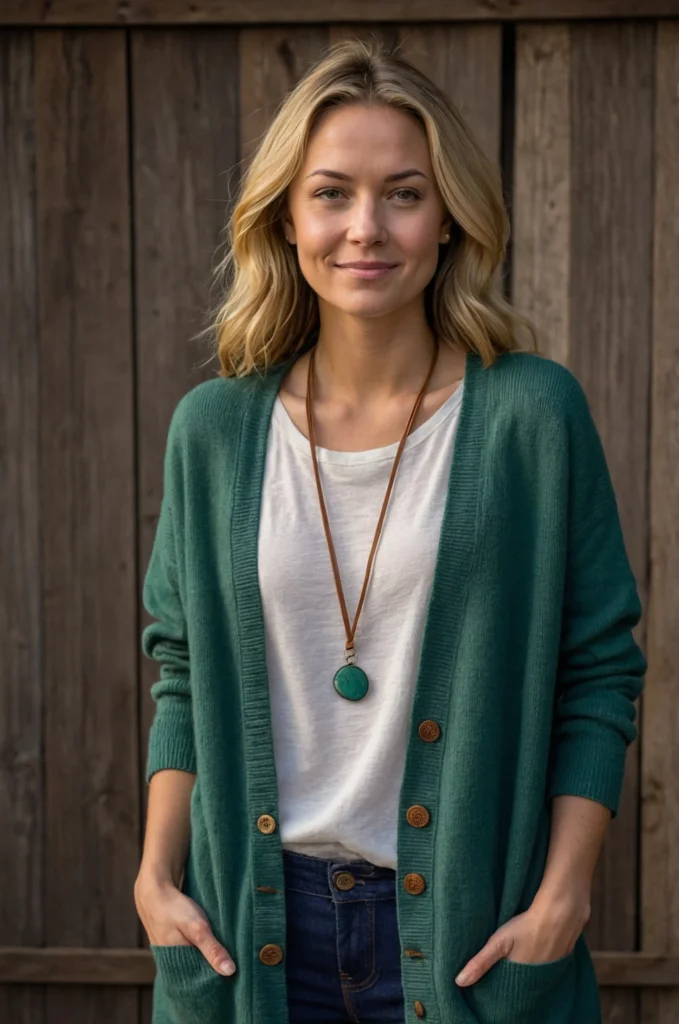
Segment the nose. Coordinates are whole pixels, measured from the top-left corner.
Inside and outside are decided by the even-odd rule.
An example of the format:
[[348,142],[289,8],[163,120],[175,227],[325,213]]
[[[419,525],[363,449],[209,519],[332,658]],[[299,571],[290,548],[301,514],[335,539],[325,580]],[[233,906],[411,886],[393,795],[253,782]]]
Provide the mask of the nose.
[[357,201],[352,205],[349,228],[347,234],[348,240],[359,243],[365,246],[369,246],[379,242],[384,242],[386,238],[386,227],[380,209],[379,201],[375,201],[369,198]]

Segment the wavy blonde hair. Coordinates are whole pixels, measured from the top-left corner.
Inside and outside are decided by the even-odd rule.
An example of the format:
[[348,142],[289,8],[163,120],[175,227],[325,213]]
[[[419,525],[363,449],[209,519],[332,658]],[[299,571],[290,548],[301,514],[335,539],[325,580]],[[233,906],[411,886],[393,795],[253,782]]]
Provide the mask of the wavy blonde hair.
[[350,40],[338,43],[313,65],[280,105],[244,177],[226,232],[227,253],[214,272],[224,299],[212,315],[208,330],[215,337],[221,376],[241,376],[262,370],[299,352],[319,325],[318,298],[301,273],[295,251],[285,239],[282,220],[286,205],[286,190],[303,164],[308,137],[323,111],[342,104],[385,105],[394,107],[415,117],[426,133],[435,177],[446,208],[454,220],[450,243],[441,247],[437,269],[424,294],[427,321],[440,341],[479,354],[487,367],[503,352],[522,347],[518,336],[526,332],[536,348],[534,327],[509,304],[496,287],[493,275],[505,256],[510,224],[504,202],[499,169],[483,152],[454,104],[422,73],[379,40]]

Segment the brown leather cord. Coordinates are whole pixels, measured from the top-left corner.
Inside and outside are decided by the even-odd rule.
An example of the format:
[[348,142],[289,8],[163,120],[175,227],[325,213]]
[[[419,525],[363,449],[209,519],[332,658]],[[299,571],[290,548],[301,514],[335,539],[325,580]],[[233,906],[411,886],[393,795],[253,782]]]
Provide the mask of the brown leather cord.
[[348,663],[352,663],[355,659],[354,640],[358,622],[364,603],[373,562],[400,460],[408,437],[435,367],[439,350],[438,339],[435,339],[434,353],[427,376],[415,402],[397,451],[394,461],[368,561],[366,572],[353,626],[350,622],[341,582],[339,569],[323,494],[318,466],[312,408],[313,404],[313,375],[316,345],[312,348],[309,361],[306,397],[306,406],[308,429],[313,464],[323,523],[333,571],[337,593],[343,617],[347,641],[345,651]]

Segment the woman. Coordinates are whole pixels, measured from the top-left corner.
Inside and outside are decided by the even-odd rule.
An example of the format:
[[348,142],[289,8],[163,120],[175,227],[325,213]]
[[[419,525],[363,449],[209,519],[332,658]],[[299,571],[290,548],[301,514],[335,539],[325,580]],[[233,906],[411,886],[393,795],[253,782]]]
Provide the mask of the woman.
[[148,757],[149,817],[134,898],[156,962],[153,1024],[367,1021],[508,1024],[594,1024],[601,1019],[596,980],[583,929],[589,915],[592,876],[609,819],[616,813],[646,663],[630,632],[641,616],[604,455],[583,391],[567,369],[518,347],[526,324],[492,287],[509,235],[499,179],[450,102],[418,71],[378,46],[354,41],[338,45],[303,79],[281,107],[249,168],[231,224],[231,249],[221,270],[235,272],[216,323],[221,376],[192,388],[175,409],[167,440],[163,502],[144,588],[144,604],[155,621],[143,631],[143,651],[161,665]]

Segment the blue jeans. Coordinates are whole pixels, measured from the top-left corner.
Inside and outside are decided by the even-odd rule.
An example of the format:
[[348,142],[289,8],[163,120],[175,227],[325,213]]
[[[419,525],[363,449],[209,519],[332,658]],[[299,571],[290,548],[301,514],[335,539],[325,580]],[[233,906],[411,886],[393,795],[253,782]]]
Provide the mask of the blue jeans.
[[401,981],[401,955],[396,906],[395,870],[374,865],[363,859],[338,862],[283,850],[285,876],[287,927],[285,963],[290,1024],[320,1024],[378,1022],[385,1024],[403,1024],[405,1017]]

